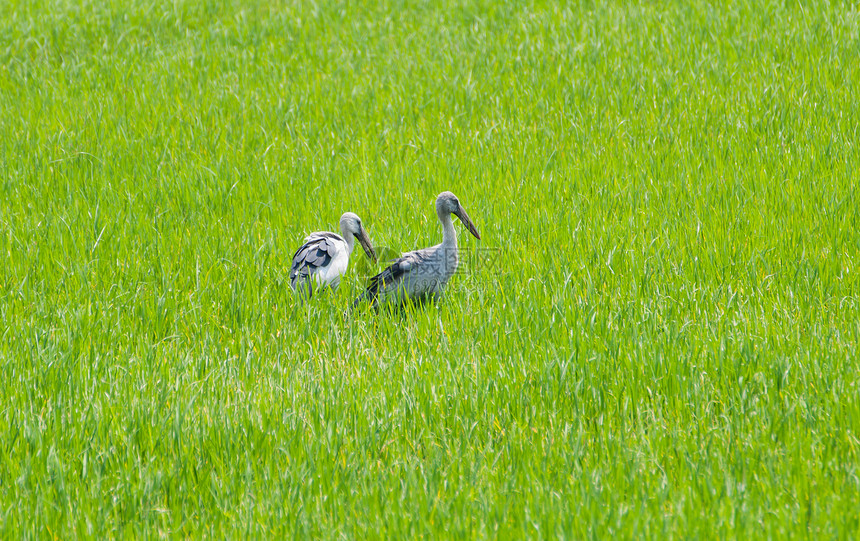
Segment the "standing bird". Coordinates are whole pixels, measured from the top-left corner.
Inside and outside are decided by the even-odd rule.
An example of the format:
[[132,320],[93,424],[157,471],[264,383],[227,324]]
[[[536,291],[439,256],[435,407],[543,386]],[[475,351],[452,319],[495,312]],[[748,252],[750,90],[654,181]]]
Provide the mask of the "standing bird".
[[328,232],[315,232],[306,237],[305,242],[294,254],[290,271],[290,284],[293,290],[306,287],[309,297],[315,288],[330,286],[335,291],[348,266],[350,255],[354,247],[354,240],[357,239],[369,257],[375,260],[376,255],[369,237],[359,217],[355,213],[347,212],[340,217],[340,235]]
[[372,277],[364,294],[355,301],[354,307],[364,300],[371,300],[376,307],[380,299],[393,298],[400,303],[407,298],[420,302],[425,300],[438,298],[458,266],[458,254],[457,237],[452,221],[451,214],[456,215],[476,239],[481,238],[474,224],[455,195],[447,191],[440,194],[436,200],[436,213],[443,230],[443,242],[435,246],[406,253],[400,258],[392,261],[391,265],[380,273]]

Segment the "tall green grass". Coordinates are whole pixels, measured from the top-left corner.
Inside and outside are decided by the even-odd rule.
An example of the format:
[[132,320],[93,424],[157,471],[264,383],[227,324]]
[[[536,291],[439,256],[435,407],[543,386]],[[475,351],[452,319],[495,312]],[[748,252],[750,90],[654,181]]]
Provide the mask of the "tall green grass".
[[[852,537],[860,528],[860,423],[858,173],[860,15],[856,4],[813,2],[589,2],[557,3],[429,2],[335,3],[14,0],[0,5],[0,440],[0,533],[3,538],[200,536],[570,538]],[[459,226],[461,250],[474,263],[453,279],[444,302],[402,314],[343,313],[373,268],[357,257],[340,291],[301,305],[287,287],[290,256],[308,231],[334,228],[343,210],[358,212],[376,244],[403,251],[440,242],[432,201],[442,189],[456,192],[485,239],[478,243]]]

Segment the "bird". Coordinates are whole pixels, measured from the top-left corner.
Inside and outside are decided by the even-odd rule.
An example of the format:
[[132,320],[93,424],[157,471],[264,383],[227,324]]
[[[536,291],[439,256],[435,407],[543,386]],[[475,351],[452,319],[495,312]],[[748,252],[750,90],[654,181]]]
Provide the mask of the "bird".
[[293,290],[301,290],[311,296],[314,290],[329,287],[336,291],[341,278],[347,269],[350,255],[353,250],[356,238],[366,253],[372,260],[376,260],[375,250],[359,216],[351,212],[345,212],[340,219],[340,235],[325,231],[312,233],[306,237],[304,242],[294,254],[290,271],[290,285]]
[[381,299],[392,300],[401,304],[407,299],[417,302],[438,299],[458,266],[458,254],[457,237],[452,220],[452,214],[458,217],[476,239],[481,240],[479,232],[456,196],[448,190],[438,195],[435,204],[437,216],[442,226],[443,234],[442,243],[434,246],[405,253],[402,257],[391,261],[390,266],[371,278],[365,291],[353,304],[354,308],[369,299],[375,308]]

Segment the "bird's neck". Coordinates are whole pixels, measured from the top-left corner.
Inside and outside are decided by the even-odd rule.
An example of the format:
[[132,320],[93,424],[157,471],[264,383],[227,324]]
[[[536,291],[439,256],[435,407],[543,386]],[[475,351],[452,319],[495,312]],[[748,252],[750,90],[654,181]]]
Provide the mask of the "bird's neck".
[[348,248],[348,252],[350,255],[353,250],[354,246],[354,235],[349,231],[343,228],[341,230],[341,235],[346,243]]
[[445,213],[438,216],[442,225],[443,231],[443,246],[450,247],[457,247],[457,238],[451,215],[450,213]]

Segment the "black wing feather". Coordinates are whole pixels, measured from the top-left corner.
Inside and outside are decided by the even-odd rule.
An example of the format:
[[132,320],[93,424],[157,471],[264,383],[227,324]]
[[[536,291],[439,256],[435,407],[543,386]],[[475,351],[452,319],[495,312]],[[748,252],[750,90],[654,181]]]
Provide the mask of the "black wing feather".
[[313,234],[294,254],[290,271],[290,279],[293,283],[298,277],[305,278],[313,274],[330,263],[334,257],[337,245],[335,241],[341,238],[331,233],[321,233]]
[[420,251],[408,253],[399,258],[392,260],[390,265],[382,271],[369,279],[368,285],[364,293],[354,302],[353,306],[357,305],[364,300],[368,299],[375,303],[379,295],[385,288],[387,284],[392,284],[399,280],[411,269],[426,259],[426,255]]
[[384,288],[385,284],[392,284],[403,275],[410,266],[407,263],[406,258],[399,258],[391,261],[391,265],[369,279],[367,290],[368,293],[374,296],[379,293],[380,288]]

